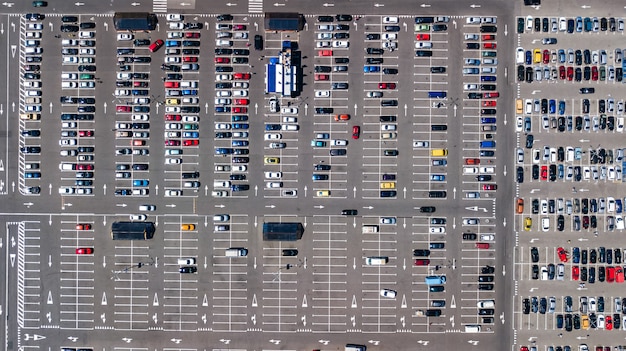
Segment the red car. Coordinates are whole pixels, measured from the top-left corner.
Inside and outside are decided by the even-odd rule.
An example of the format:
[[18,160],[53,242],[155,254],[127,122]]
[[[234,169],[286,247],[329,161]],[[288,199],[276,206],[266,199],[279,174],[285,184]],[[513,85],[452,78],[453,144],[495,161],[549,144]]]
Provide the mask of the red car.
[[487,101],[483,101],[482,104],[483,107],[496,107],[497,103],[495,100],[485,100]]
[[574,71],[573,67],[567,67],[567,77],[568,81],[572,81],[573,79]]
[[417,34],[416,37],[417,40],[430,40],[430,34]]
[[332,50],[320,50],[319,52],[319,56],[332,56]]
[[585,215],[584,217],[583,215],[583,227],[584,229],[588,229],[589,227],[589,216]]
[[355,139],[359,139],[360,133],[360,127],[358,126],[353,126],[353,131],[352,138]]
[[580,269],[579,271],[579,266],[572,266],[572,280],[577,280],[579,279]]
[[134,81],[133,83],[133,87],[148,87],[148,82],[140,81]]
[[607,330],[611,330],[613,329],[613,325],[612,318],[610,315],[607,315],[605,318],[605,329]]
[[497,46],[496,43],[491,43],[491,42],[489,43],[484,43],[483,46],[485,49],[496,49]]
[[529,351],[528,347],[526,346],[521,346],[520,349],[520,351]]
[[82,130],[78,132],[78,136],[81,137],[92,137],[94,134],[94,132],[90,130]]
[[180,115],[174,115],[168,114],[166,115],[165,116],[165,120],[168,121],[178,121],[182,120],[182,116]]
[[566,78],[566,70],[564,66],[560,66],[559,69],[559,76],[561,80],[565,80]]
[[233,107],[232,110],[233,113],[247,113],[247,107]]
[[76,169],[79,170],[93,170],[94,168],[95,167],[91,164],[77,164]]
[[157,40],[149,46],[149,50],[152,52],[155,52],[163,46],[164,44],[163,40],[159,39]]
[[116,108],[116,112],[131,112],[131,110],[132,110],[130,106],[121,105],[117,105]]
[[541,169],[541,180],[547,180],[548,169],[547,166],[542,166]]
[[198,62],[198,58],[196,57],[190,57],[186,56],[184,57],[183,58],[183,62]]
[[233,25],[232,28],[234,30],[246,30],[246,25],[238,24],[237,25]]
[[230,63],[230,58],[224,57],[215,57],[214,62],[217,63]]
[[489,34],[486,34],[482,35],[482,40],[485,41],[491,40],[495,40],[495,35]]
[[606,267],[606,281],[609,283],[611,283],[615,281],[615,267]]
[[549,50],[544,50],[543,53],[543,62],[544,64],[548,64],[550,61],[550,54]]
[[557,249],[557,253],[560,261],[563,262],[567,262],[568,258],[567,257],[567,252],[564,248],[560,247],[558,248]]
[[94,251],[93,248],[77,248],[75,251],[76,254],[93,254]]
[[430,264],[430,260],[428,259],[415,259],[414,264],[416,266],[425,266]]
[[615,282],[618,283],[623,283],[624,281],[624,275],[623,268],[621,267],[617,267],[615,271]]
[[466,165],[476,165],[480,164],[480,159],[476,158],[466,158],[464,162],[465,162]]
[[499,92],[485,92],[487,93],[483,93],[483,98],[498,98],[499,96]]
[[198,32],[186,32],[185,34],[185,38],[200,38],[200,33]]
[[182,143],[178,140],[165,140],[165,146],[178,146]]
[[249,100],[247,99],[234,99],[234,103],[237,105],[247,105],[249,104]]
[[314,76],[314,80],[317,81],[328,81],[329,79],[329,75],[325,74],[315,74]]
[[490,244],[488,243],[477,243],[475,244],[476,248],[481,249],[488,249],[490,248]]
[[75,229],[78,230],[91,230],[92,227],[91,224],[83,223],[78,223],[80,224],[76,224]]
[[247,80],[251,78],[251,77],[250,73],[241,73],[237,72],[239,73],[234,73],[233,78],[236,79],[243,79]]
[[188,139],[183,141],[183,146],[195,146],[199,145],[199,141],[195,139]]
[[497,190],[497,185],[495,184],[485,184],[482,186],[483,190]]
[[180,85],[179,82],[173,81],[168,81],[164,82],[164,87],[167,88],[179,88]]
[[379,83],[378,86],[379,89],[396,89],[396,83]]
[[597,66],[592,66],[591,69],[591,78],[593,81],[597,81],[598,79],[598,70]]

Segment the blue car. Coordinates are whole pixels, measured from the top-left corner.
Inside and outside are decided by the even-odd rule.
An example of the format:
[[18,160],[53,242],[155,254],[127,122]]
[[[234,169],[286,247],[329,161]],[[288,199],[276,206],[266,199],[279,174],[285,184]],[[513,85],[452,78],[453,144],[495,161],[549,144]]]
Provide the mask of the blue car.
[[166,40],[165,44],[167,48],[168,47],[179,47],[181,46],[181,42],[180,41],[172,40]]
[[582,17],[576,17],[576,32],[582,32],[583,30],[583,22]]
[[183,132],[183,138],[199,138],[199,132],[191,131],[185,131],[187,132]]
[[559,105],[558,110],[559,108],[559,113],[560,115],[564,115],[565,111],[566,104],[565,101],[561,100],[560,102],[559,100]]
[[326,142],[324,141],[316,140],[312,140],[311,142],[311,146],[314,147],[324,147],[326,146]]
[[215,150],[215,154],[218,155],[222,155],[231,154],[235,151],[231,148],[216,148]]
[[380,72],[380,66],[364,66],[363,70],[365,73],[372,72]]
[[244,123],[234,123],[232,124],[231,125],[232,129],[248,129],[249,127],[249,125]]
[[434,174],[429,178],[433,181],[445,181],[445,175],[438,174]]
[[194,90],[186,89],[184,90],[182,90],[182,94],[185,95],[198,95],[198,90]]
[[215,108],[215,112],[220,113],[230,112],[231,108],[226,106],[216,106]]
[[529,50],[527,50],[525,54],[525,60],[527,65],[533,64],[532,63],[532,57],[533,55],[531,51]]
[[572,253],[572,262],[577,264],[580,263],[580,250],[578,247],[574,247]]
[[495,141],[487,140],[480,142],[480,147],[483,148],[494,148],[496,145]]
[[322,180],[327,180],[329,179],[328,175],[322,174],[314,174],[312,175],[312,179],[313,181]]
[[249,142],[245,140],[233,140],[231,145],[234,146],[248,146],[249,144]]
[[41,178],[41,173],[39,172],[26,172],[25,174],[25,178]]
[[242,121],[246,121],[248,120],[248,116],[244,115],[234,115],[232,116],[232,120],[233,122]]
[[266,124],[265,126],[265,130],[268,131],[280,130],[281,128],[282,127],[278,124]]
[[480,77],[481,81],[496,81],[496,76],[482,76]]
[[615,208],[616,206],[615,212],[619,214],[620,213],[622,213],[622,203],[621,199],[616,199],[615,202]]
[[148,180],[143,180],[139,179],[137,180],[133,180],[133,186],[136,187],[144,187],[148,186],[149,182]]
[[556,101],[554,99],[550,99],[549,102],[549,113],[552,114],[556,113]]

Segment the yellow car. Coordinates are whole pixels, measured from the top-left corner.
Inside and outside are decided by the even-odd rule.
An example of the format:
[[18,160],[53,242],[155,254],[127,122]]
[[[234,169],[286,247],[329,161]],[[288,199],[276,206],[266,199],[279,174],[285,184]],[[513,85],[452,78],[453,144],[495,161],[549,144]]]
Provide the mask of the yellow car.
[[180,104],[180,100],[175,98],[168,98],[170,99],[166,99],[166,105],[178,105]]
[[523,103],[522,99],[516,99],[516,113],[518,114],[522,114],[523,112]]
[[542,61],[542,57],[541,50],[539,49],[534,49],[533,60],[534,63],[541,63]]
[[279,164],[280,162],[280,158],[276,157],[264,157],[264,163],[267,164]]
[[581,323],[582,329],[587,330],[589,329],[590,325],[589,317],[585,314],[582,314],[581,317]]
[[195,230],[195,225],[193,224],[182,224],[181,226],[181,230],[186,231],[188,231]]
[[530,231],[532,226],[532,219],[530,217],[526,217],[524,220],[524,230],[526,231]]
[[395,182],[383,182],[380,184],[380,188],[383,189],[395,189]]
[[320,190],[316,192],[317,196],[320,197],[326,197],[330,196],[330,191],[328,190]]

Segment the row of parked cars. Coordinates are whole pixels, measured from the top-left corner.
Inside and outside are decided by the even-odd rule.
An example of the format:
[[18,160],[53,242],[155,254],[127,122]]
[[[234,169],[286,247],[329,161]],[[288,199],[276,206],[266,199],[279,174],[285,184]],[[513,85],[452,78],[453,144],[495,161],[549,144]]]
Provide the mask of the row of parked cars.
[[624,21],[622,18],[608,17],[577,17],[573,18],[559,17],[537,17],[527,16],[526,18],[522,17],[517,19],[517,33],[520,34],[533,31],[539,33],[539,32],[548,33],[566,32],[571,34],[575,32],[579,33],[584,32],[598,32],[602,31],[617,32],[624,32]]

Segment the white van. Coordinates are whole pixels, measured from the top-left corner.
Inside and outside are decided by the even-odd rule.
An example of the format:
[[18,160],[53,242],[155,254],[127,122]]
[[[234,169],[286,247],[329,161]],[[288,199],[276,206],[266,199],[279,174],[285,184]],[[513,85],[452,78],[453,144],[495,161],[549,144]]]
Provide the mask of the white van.
[[75,170],[76,166],[75,164],[69,163],[62,163],[59,165],[59,169],[62,171],[70,171]]
[[225,256],[228,257],[243,257],[247,256],[248,252],[248,250],[244,248],[230,248],[225,250]]
[[379,231],[379,226],[377,225],[363,225],[362,228],[362,233],[378,233]]
[[78,75],[75,73],[62,73],[61,75],[61,79],[64,80],[74,80],[78,79]]
[[194,258],[188,257],[186,258],[179,258],[177,261],[178,265],[185,265],[183,266],[191,265],[195,265],[196,263],[196,259]]
[[466,325],[465,328],[465,332],[468,333],[477,333],[481,331],[481,326],[479,325]]
[[370,257],[366,257],[365,260],[366,265],[384,265],[388,263],[388,257],[384,256],[374,256]]

